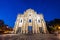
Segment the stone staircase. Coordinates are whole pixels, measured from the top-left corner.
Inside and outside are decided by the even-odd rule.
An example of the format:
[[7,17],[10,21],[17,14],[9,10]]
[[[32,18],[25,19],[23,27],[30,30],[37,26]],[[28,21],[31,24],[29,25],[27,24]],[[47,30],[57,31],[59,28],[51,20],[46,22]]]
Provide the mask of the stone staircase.
[[52,34],[8,34],[4,35],[0,35],[0,40],[60,40],[56,35]]

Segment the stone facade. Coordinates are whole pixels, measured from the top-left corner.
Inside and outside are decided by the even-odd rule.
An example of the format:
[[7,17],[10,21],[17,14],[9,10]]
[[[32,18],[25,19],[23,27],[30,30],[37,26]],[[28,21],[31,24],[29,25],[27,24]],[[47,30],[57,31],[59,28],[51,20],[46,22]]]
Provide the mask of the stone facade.
[[23,14],[18,14],[15,24],[14,29],[14,33],[24,33],[22,34],[33,33],[33,34],[36,33],[46,33],[46,24],[44,20],[44,18],[42,14],[37,14],[37,12],[33,11],[35,10],[30,9],[26,10]]

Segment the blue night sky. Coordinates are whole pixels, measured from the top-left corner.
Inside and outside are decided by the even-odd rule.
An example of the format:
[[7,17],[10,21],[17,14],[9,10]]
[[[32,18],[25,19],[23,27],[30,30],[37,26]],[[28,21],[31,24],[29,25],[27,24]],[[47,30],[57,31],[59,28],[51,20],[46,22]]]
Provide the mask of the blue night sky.
[[10,26],[14,27],[14,24],[18,13],[22,13],[27,9],[31,8],[35,10],[36,11],[38,12],[36,13],[42,13],[44,15],[44,19],[48,21],[53,20],[55,18],[60,18],[60,1],[58,0],[0,0],[0,19],[3,20],[4,20],[5,24],[9,25]]

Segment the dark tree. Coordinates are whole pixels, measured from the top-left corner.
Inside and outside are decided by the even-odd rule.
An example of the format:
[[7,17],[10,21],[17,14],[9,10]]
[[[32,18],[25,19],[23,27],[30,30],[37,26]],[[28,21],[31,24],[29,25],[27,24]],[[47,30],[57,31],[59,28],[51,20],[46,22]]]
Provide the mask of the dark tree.
[[0,28],[2,28],[4,24],[4,21],[2,20],[0,20]]
[[58,28],[60,25],[60,19],[53,19],[55,20],[51,20],[50,22],[47,22],[48,31],[51,33],[52,33],[58,30]]

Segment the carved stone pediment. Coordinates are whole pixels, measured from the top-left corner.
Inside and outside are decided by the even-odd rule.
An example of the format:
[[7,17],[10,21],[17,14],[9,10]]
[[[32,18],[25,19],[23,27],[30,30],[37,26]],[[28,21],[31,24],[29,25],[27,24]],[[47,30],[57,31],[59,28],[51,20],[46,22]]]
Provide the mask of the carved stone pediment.
[[32,9],[28,9],[24,12],[24,16],[33,16],[38,14]]
[[[27,34],[27,33],[30,33],[31,32],[31,33],[40,33],[43,32],[46,33],[46,25],[42,14],[37,14],[37,12],[30,8],[30,9],[27,9],[23,14],[18,14],[16,22],[15,22],[15,30],[14,31],[15,31],[15,33],[24,33],[25,34],[25,33]],[[18,29],[18,28],[21,28],[21,29]],[[30,28],[30,31],[29,31]],[[42,31],[41,30],[42,30]],[[41,31],[41,32],[40,32]]]

